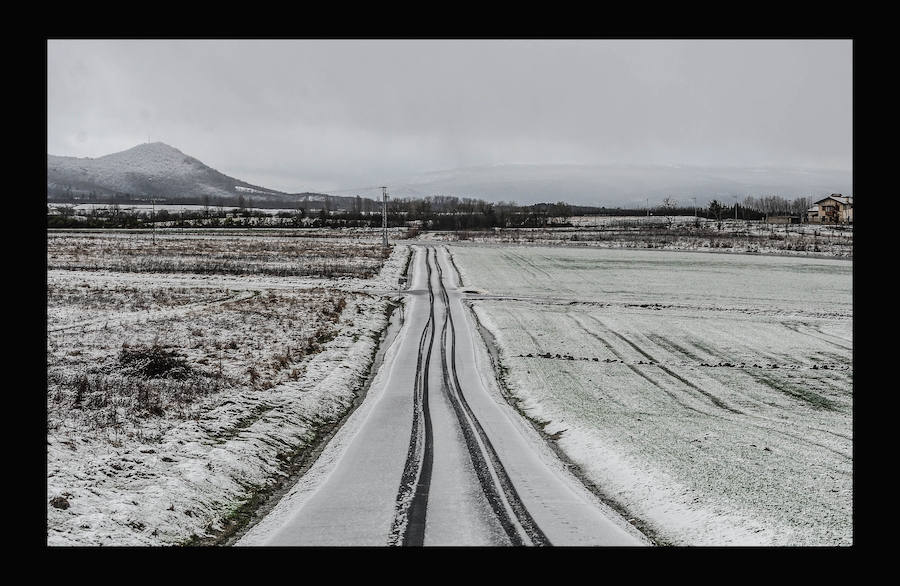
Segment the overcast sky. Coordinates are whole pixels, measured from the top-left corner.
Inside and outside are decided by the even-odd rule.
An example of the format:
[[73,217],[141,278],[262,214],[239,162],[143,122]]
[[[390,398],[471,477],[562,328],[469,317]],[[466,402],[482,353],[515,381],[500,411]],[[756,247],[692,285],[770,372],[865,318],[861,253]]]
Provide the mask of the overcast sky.
[[852,42],[848,40],[813,41],[511,40],[480,41],[374,40],[140,40],[49,40],[48,45],[48,148],[49,154],[98,157],[149,141],[162,141],[227,174],[258,185],[289,192],[337,190],[374,185],[428,171],[508,163],[633,164],[798,167],[852,171]]

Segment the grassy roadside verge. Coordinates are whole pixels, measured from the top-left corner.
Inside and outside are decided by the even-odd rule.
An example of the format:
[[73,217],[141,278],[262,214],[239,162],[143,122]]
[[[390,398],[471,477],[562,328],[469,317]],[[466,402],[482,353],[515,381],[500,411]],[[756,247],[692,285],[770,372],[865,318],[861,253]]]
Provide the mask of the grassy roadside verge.
[[[375,342],[365,359],[364,376],[359,379],[352,390],[352,402],[335,417],[310,422],[310,433],[291,449],[278,453],[279,469],[272,483],[246,485],[246,497],[235,503],[218,524],[211,523],[204,536],[192,535],[179,544],[186,546],[200,546],[233,545],[257,523],[269,513],[315,463],[327,444],[365,399],[371,384],[383,360],[384,354],[402,326],[403,312],[403,302],[400,298],[388,299],[383,310],[383,325],[379,330],[368,333]],[[411,265],[412,249],[406,247],[406,258],[401,275],[406,275]]]
[[384,312],[385,324],[381,330],[371,335],[377,342],[367,359],[367,376],[353,391],[353,404],[336,420],[324,421],[314,427],[311,438],[290,452],[279,454],[282,476],[273,484],[262,486],[248,486],[249,496],[224,516],[219,529],[202,536],[193,535],[179,544],[186,546],[203,546],[232,545],[269,512],[290,490],[317,460],[325,446],[364,400],[375,374],[379,368],[384,349],[391,344],[390,336],[396,334],[398,327],[391,327],[395,320],[395,312],[403,304],[390,301]]

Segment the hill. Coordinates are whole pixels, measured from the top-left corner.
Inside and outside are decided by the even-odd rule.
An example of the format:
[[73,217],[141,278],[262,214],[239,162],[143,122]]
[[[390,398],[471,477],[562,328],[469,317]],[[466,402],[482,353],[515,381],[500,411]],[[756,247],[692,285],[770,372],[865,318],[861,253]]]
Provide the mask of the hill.
[[142,144],[127,150],[96,158],[83,158],[47,155],[47,202],[69,202],[86,201],[109,202],[140,202],[153,200],[170,204],[238,205],[242,202],[258,207],[321,207],[327,202],[329,209],[352,209],[354,198],[314,193],[299,193],[291,194],[251,184],[224,174],[173,147],[161,142]]

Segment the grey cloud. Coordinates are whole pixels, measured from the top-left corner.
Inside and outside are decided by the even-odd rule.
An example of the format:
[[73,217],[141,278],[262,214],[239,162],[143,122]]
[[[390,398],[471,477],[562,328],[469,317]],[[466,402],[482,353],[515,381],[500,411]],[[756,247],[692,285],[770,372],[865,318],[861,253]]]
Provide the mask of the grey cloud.
[[852,41],[488,41],[338,40],[308,41],[106,41],[50,40],[48,48],[48,145],[53,155],[100,156],[150,139],[166,142],[224,172],[277,189],[300,192],[314,185],[350,186],[441,169],[506,163],[659,164],[807,167],[850,171],[852,158]]

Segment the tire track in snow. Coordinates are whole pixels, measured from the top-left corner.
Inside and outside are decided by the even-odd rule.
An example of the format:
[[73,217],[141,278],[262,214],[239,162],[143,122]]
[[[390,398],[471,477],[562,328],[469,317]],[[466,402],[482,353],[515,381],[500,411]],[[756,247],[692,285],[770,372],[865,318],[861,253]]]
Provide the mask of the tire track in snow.
[[714,405],[720,408],[736,414],[743,414],[743,412],[730,406],[726,403],[717,397],[676,373],[669,368],[661,364],[652,356],[618,332],[609,328],[598,318],[588,314],[589,318],[595,321],[649,360],[655,365],[672,377],[681,382],[688,387],[707,397]]
[[[446,307],[441,340],[441,347],[444,390],[452,405],[464,436],[468,452],[485,496],[500,523],[513,545],[528,545],[547,546],[552,545],[522,502],[499,457],[475,414],[467,402],[458,378],[456,363],[456,332],[452,317],[449,296],[443,282],[443,271],[435,253],[435,261],[439,278],[441,297]],[[450,340],[450,361],[447,360],[448,336]]]
[[[799,325],[784,323],[782,325],[786,328],[794,332],[819,340],[843,350],[852,351],[852,346],[846,346],[828,339],[824,336],[831,336],[826,334],[820,330],[816,330],[822,335],[817,335],[809,331],[804,331]],[[835,335],[830,337],[836,337]]]
[[[803,436],[791,433],[778,428],[782,423],[767,416],[751,413],[742,413],[750,419],[747,423],[765,431],[774,433],[818,447],[825,449],[845,459],[852,460],[852,456],[830,446],[813,441],[807,436]],[[773,386],[771,381],[766,376],[766,380],[760,380],[760,374],[748,369],[732,369],[741,372],[755,381],[766,385],[774,390],[781,390]],[[728,359],[723,354],[713,352],[704,347],[697,346],[690,341],[688,343],[718,359]],[[672,343],[672,346],[691,358],[700,359],[695,354]],[[828,430],[811,427],[809,429],[830,433]],[[844,435],[831,433],[844,439],[852,439]]]
[[568,313],[567,316],[571,318],[581,329],[600,342],[627,367],[633,372],[664,392],[680,406],[701,414],[706,415],[706,413],[695,408],[687,404],[681,400],[672,392],[661,385],[639,369],[636,365],[631,364],[627,362],[622,354],[616,350],[608,341],[586,327],[575,315]]
[[[818,408],[833,410],[838,410],[839,406],[836,402],[804,387],[791,384],[777,379],[753,368],[747,369],[738,368],[732,370],[738,370],[755,381],[771,389]],[[712,351],[693,342],[688,342],[693,346],[720,360],[729,360],[731,359],[720,352]]]
[[388,539],[388,545],[420,546],[424,545],[424,539],[428,494],[430,486],[433,461],[432,428],[428,404],[428,380],[430,360],[434,342],[434,296],[431,281],[430,248],[426,248],[426,265],[430,310],[430,314],[419,340],[416,374],[414,384],[414,401],[412,431],[405,465],[397,495],[395,513]]
[[513,251],[504,251],[504,255],[511,260],[513,264],[519,267],[519,269],[526,271],[539,279],[541,275],[549,279],[553,278],[551,274],[537,266],[536,264],[528,259],[524,256]]

